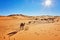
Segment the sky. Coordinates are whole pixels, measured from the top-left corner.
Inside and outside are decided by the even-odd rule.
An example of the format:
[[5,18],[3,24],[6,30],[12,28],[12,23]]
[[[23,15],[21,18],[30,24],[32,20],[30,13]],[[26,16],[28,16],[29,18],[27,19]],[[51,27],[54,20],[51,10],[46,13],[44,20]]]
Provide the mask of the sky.
[[60,16],[60,0],[0,0],[0,15],[4,15],[17,14],[22,14],[27,15],[36,16],[39,15],[37,16],[42,15],[56,15]]

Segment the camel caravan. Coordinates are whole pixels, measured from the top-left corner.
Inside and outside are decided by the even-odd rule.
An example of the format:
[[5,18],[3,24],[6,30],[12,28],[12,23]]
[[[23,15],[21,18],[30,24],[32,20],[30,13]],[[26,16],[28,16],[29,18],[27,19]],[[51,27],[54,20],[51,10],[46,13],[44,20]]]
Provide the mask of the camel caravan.
[[52,17],[53,18],[48,17],[50,18],[39,18],[41,19],[37,18],[28,22],[30,24],[41,23],[39,24],[44,23],[52,23],[60,21],[57,19],[56,21],[56,18]]
[[[28,23],[22,22],[21,24],[20,22],[19,29],[18,31],[14,31],[7,34],[7,35],[11,36],[15,34],[20,31],[24,30],[28,30],[29,28],[29,26],[27,25],[38,23],[38,24],[41,23],[54,23],[55,22],[55,18],[45,18],[37,19],[37,18],[34,20],[28,21]],[[59,21],[58,19],[57,21]]]
[[48,23],[54,23],[55,22],[54,19],[56,18],[44,18],[40,20],[43,21],[44,23],[44,21]]
[[35,20],[28,21],[28,23],[20,23],[20,30],[24,30],[26,26],[24,25],[26,25],[29,24],[27,25],[38,23],[54,23],[55,22],[55,18],[44,18],[40,19],[36,18]]

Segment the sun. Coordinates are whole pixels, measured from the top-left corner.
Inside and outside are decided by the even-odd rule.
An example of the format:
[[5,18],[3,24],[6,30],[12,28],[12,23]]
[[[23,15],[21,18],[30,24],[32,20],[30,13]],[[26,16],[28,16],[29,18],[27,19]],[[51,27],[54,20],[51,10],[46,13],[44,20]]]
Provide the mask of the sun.
[[50,6],[52,4],[51,0],[46,0],[45,2],[45,6]]
[[52,5],[52,0],[46,0],[43,2],[44,6],[49,7]]
[[46,0],[45,3],[46,6],[50,6],[51,4],[51,0]]

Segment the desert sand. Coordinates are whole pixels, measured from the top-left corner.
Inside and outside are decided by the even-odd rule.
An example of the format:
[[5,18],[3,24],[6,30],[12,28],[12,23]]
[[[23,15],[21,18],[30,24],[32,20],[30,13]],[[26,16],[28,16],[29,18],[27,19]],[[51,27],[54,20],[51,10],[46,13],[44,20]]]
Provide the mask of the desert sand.
[[[60,17],[58,16],[21,16],[23,15],[17,16],[18,15],[10,16],[12,15],[8,16],[0,16],[0,40],[60,40]],[[20,25],[22,22],[25,23],[24,30],[20,30]],[[14,32],[18,32],[14,34],[15,33],[11,34],[8,33],[11,33]],[[52,20],[50,19],[47,18],[52,18]],[[30,20],[30,24],[29,22]],[[8,36],[8,34],[9,34],[9,35]]]

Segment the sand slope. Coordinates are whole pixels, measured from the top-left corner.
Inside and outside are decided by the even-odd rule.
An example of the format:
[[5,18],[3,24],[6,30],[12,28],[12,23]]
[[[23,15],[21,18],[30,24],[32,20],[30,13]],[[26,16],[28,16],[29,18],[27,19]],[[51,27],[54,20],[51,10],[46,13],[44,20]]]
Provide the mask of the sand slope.
[[[52,23],[47,23],[43,22],[41,24],[39,19],[39,21],[33,20],[31,20],[31,19],[27,17],[15,16],[8,16],[10,17],[6,16],[8,17],[4,16],[6,17],[0,17],[0,40],[60,40],[60,21]],[[24,26],[29,28],[27,29],[29,30],[25,30],[24,28],[24,30],[20,30],[20,31],[17,30],[21,29],[20,28],[19,29],[20,25],[21,22],[25,22],[26,25]],[[17,33],[12,36],[6,35],[9,33],[14,31],[17,31],[19,31]],[[29,21],[33,22],[30,24],[28,24]],[[60,18],[59,18],[55,19],[55,21],[58,19],[60,19]],[[34,17],[34,19],[35,19],[35,18]],[[35,21],[35,22],[34,23],[34,21]]]

